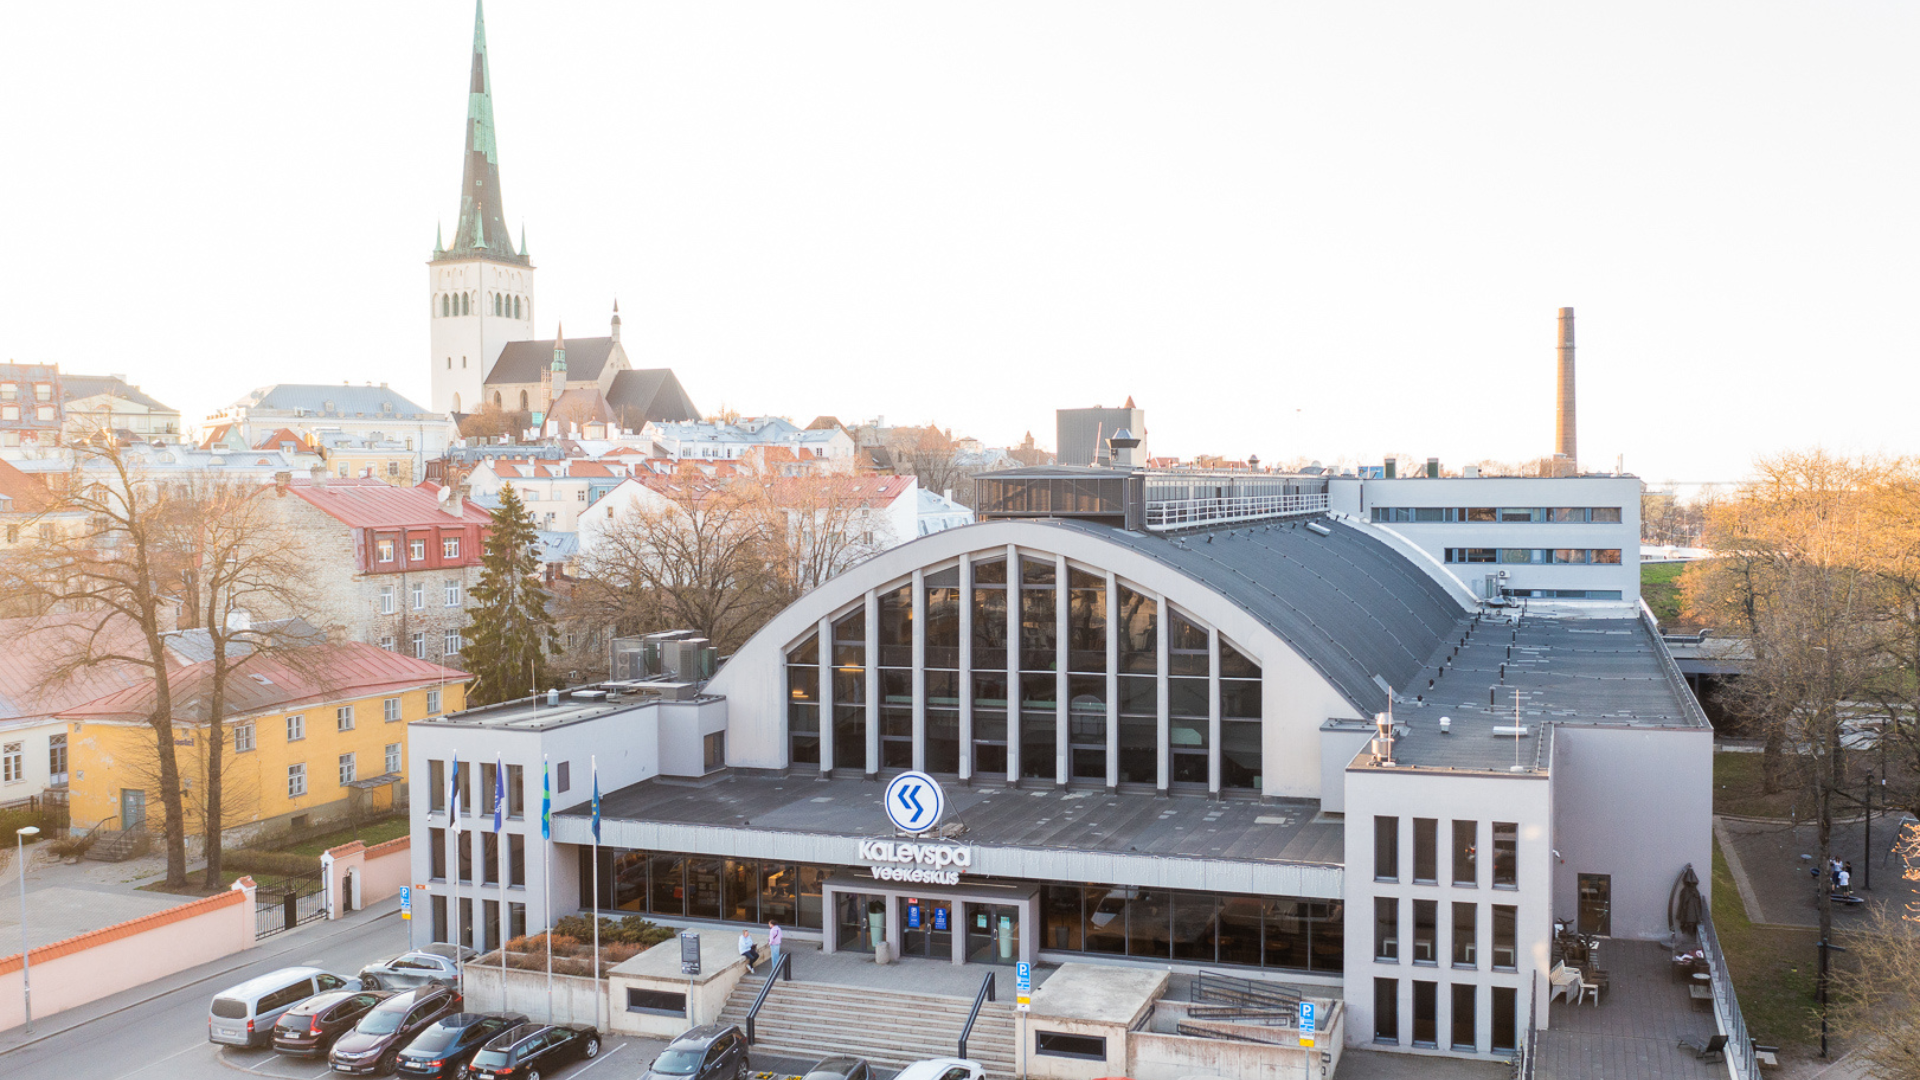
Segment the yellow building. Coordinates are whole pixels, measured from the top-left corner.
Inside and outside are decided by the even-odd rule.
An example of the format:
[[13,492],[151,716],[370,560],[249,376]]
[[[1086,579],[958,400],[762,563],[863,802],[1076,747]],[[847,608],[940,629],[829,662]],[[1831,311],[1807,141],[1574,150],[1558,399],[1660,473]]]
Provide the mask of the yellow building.
[[[407,722],[464,709],[468,674],[360,642],[304,648],[280,656],[247,658],[228,676],[224,727],[222,817],[225,827],[305,828],[352,812],[377,813],[405,800]],[[71,816],[77,828],[117,817],[116,829],[141,820],[154,835],[164,828],[156,738],[147,720],[155,706],[152,680],[58,714],[68,725]],[[175,668],[170,677],[176,760],[181,775],[187,834],[194,835],[204,827],[212,663],[204,662]]]

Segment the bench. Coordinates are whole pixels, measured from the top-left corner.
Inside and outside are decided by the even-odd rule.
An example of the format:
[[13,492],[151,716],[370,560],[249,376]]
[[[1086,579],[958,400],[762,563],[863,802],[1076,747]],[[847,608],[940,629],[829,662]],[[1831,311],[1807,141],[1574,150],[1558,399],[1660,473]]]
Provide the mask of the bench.
[[1688,989],[1690,997],[1697,1007],[1701,1003],[1706,1003],[1710,1008],[1713,1001],[1713,992],[1710,985],[1695,982],[1689,985]]

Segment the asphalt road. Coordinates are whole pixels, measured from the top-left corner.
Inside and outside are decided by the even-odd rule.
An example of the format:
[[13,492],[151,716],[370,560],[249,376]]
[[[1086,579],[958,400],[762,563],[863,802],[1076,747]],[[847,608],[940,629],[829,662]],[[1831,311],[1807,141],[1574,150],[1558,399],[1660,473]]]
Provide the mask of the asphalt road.
[[[405,925],[390,902],[336,923],[318,923],[266,940],[247,953],[65,1013],[39,1019],[31,1042],[20,1028],[0,1035],[0,1075],[12,1080],[228,1080],[247,1075],[293,1080],[315,1080],[332,1075],[323,1062],[284,1058],[270,1051],[216,1046],[207,1040],[207,1009],[212,996],[221,989],[281,967],[310,964],[350,977],[366,964],[406,950]],[[597,1059],[573,1065],[556,1075],[556,1079],[611,1080],[639,1075],[659,1043],[610,1039]]]

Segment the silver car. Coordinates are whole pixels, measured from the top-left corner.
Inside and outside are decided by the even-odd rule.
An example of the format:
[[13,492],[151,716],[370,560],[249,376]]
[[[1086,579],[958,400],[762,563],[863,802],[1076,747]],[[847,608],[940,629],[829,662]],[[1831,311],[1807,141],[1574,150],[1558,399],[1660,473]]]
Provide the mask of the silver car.
[[478,955],[473,949],[447,943],[435,943],[362,969],[358,977],[364,989],[409,989],[431,984],[452,986],[459,981],[461,963]]

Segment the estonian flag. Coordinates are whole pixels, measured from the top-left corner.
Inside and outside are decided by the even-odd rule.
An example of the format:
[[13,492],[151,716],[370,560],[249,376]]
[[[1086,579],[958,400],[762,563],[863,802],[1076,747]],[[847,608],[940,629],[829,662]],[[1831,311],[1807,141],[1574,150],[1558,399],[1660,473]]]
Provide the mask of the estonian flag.
[[457,833],[460,828],[459,799],[460,787],[460,765],[457,750],[453,757],[447,784],[447,799],[449,819],[448,829],[450,833]]

